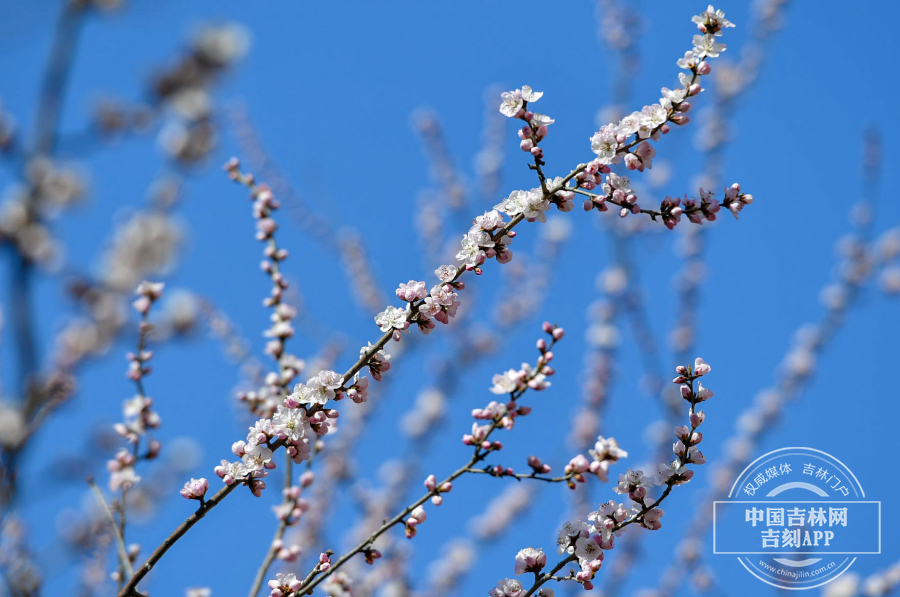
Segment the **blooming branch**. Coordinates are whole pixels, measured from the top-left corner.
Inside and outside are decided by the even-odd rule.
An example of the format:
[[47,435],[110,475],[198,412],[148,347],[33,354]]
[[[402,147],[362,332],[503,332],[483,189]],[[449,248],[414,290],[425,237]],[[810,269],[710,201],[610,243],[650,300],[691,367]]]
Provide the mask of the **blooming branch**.
[[[135,465],[139,459],[151,460],[157,457],[161,448],[160,442],[149,437],[149,430],[159,427],[161,420],[159,416],[152,408],[153,400],[146,395],[142,378],[151,371],[147,364],[153,355],[146,347],[148,335],[154,327],[147,321],[152,306],[162,295],[164,284],[144,281],[136,289],[137,298],[133,303],[133,307],[141,316],[137,348],[134,353],[128,353],[129,365],[128,376],[134,383],[138,394],[124,403],[124,421],[114,426],[115,431],[131,445],[131,449],[121,448],[114,459],[106,463],[110,474],[109,488],[113,491],[121,491],[115,505],[118,518],[114,532],[119,545],[119,568],[115,576],[121,590],[126,574],[133,576],[132,564],[138,549],[126,550],[124,543],[128,490],[142,479],[135,472]],[[140,453],[142,439],[147,437],[147,448],[144,454]],[[98,493],[98,498],[102,500],[102,494]]]
[[[325,370],[301,384],[279,404],[273,401],[271,418],[262,418],[251,428],[246,441],[236,442],[231,449],[242,460],[234,462],[223,461],[216,471],[228,487],[244,484],[258,497],[265,488],[264,476],[275,467],[271,454],[283,445],[294,463],[309,459],[315,436],[325,436],[338,411],[325,407],[329,401],[350,397],[355,403],[367,400],[368,380],[358,374],[366,366],[377,381],[390,365],[383,349],[390,340],[400,341],[413,323],[424,333],[455,316],[459,304],[458,293],[466,287],[460,278],[469,270],[481,275],[484,262],[491,257],[504,264],[513,258],[509,245],[516,234],[513,229],[524,220],[541,222],[552,204],[562,211],[571,211],[576,190],[587,191],[604,184],[602,175],[607,173],[608,196],[592,198],[585,207],[602,209],[607,201],[630,206],[621,208],[620,215],[643,212],[634,194],[614,186],[610,166],[623,161],[629,169],[651,168],[655,151],[647,140],[656,140],[669,131],[669,123],[685,124],[690,106],[686,99],[702,92],[698,79],[712,71],[705,58],[717,56],[725,47],[711,38],[731,24],[724,20],[706,23],[707,35],[695,37],[694,48],[678,64],[692,74],[680,76],[682,87],[673,91],[663,88],[663,99],[632,118],[603,127],[591,140],[596,159],[579,165],[565,176],[548,179],[543,172],[543,151],[539,145],[553,120],[527,110],[529,102],[536,101],[543,95],[526,87],[503,95],[502,113],[529,123],[521,131],[522,149],[531,153],[542,187],[528,191],[516,191],[490,211],[476,218],[473,226],[463,238],[457,258],[461,265],[444,265],[435,270],[439,283],[427,291],[425,282],[411,281],[398,287],[396,295],[406,303],[405,308],[390,306],[374,318],[383,334],[377,342],[361,348],[359,360],[342,375]],[[273,277],[273,293],[266,305],[275,307],[268,351],[278,359],[282,374],[273,380],[283,390],[298,372],[282,359],[284,342],[293,332],[289,322],[293,314],[280,303],[285,281],[277,265],[287,254],[275,244],[272,235],[278,226],[269,214],[279,206],[268,187],[256,186],[252,175],[242,174],[235,159],[225,167],[233,179],[250,187],[259,239],[268,243],[263,269]],[[714,219],[716,209],[710,198],[696,205],[665,200],[659,211],[646,210],[653,220],[660,216],[671,229],[685,212],[691,220]],[[734,213],[753,199],[735,187],[726,196],[727,205]],[[158,558],[140,568],[119,595],[129,595]],[[223,489],[211,500],[200,506],[204,514],[230,493]],[[199,518],[186,520],[189,529]],[[485,441],[473,433],[473,441]],[[576,187],[568,185],[574,178]]]
[[[586,590],[593,589],[593,579],[602,566],[605,552],[614,548],[616,538],[630,525],[637,524],[649,530],[658,530],[662,526],[660,519],[664,512],[658,507],[670,494],[674,486],[688,483],[695,473],[688,465],[703,465],[707,460],[696,447],[702,440],[702,433],[696,431],[706,418],[703,411],[696,412],[696,405],[712,397],[713,393],[699,382],[699,378],[710,372],[711,367],[698,357],[693,367],[680,366],[676,369],[678,376],[672,381],[680,385],[682,397],[689,402],[688,425],[674,428],[677,441],[672,445],[676,457],[672,462],[660,464],[655,475],[647,476],[640,470],[629,470],[620,476],[615,492],[627,495],[633,504],[618,503],[614,500],[601,504],[598,510],[588,515],[588,522],[577,520],[567,522],[560,531],[557,542],[560,554],[568,554],[548,572],[541,572],[547,563],[543,551],[530,548],[520,551],[516,559],[515,574],[534,573],[534,584],[526,591],[517,579],[503,579],[489,593],[491,597],[529,597],[536,594],[545,597],[553,597],[553,590],[541,588],[549,581],[576,581]],[[557,574],[567,565],[578,561],[580,571],[561,577]],[[657,499],[648,498],[648,488],[659,484],[665,488]]]
[[[473,454],[467,463],[439,482],[432,474],[424,482],[428,492],[384,523],[355,547],[332,563],[324,554],[319,563],[301,583],[294,574],[281,574],[269,583],[272,597],[291,597],[309,593],[319,584],[336,572],[354,556],[362,552],[370,564],[382,555],[373,547],[375,541],[390,528],[403,524],[407,538],[413,538],[417,532],[417,527],[427,519],[424,504],[430,500],[436,507],[443,503],[443,494],[451,491],[455,480],[465,474],[487,472],[473,467],[490,455],[502,449],[502,442],[490,440],[493,433],[500,428],[511,430],[516,418],[530,414],[531,408],[516,403],[528,390],[541,391],[551,386],[547,378],[555,372],[548,364],[553,358],[553,346],[565,336],[562,329],[545,322],[544,331],[549,335],[549,342],[542,339],[537,343],[540,356],[534,366],[523,364],[522,368],[494,376],[492,393],[509,395],[509,401],[503,405],[492,401],[486,408],[473,410],[473,418],[490,422],[484,425],[473,424],[472,433],[463,436],[462,442],[473,447]],[[590,467],[567,467],[565,476],[550,478],[538,475],[536,471],[548,472],[549,467],[532,458],[528,460],[535,470],[534,474],[521,476],[551,482],[569,481]],[[607,459],[598,469],[607,470],[609,464],[623,455],[614,440],[610,440],[617,450],[595,454],[596,458]],[[327,567],[321,566],[327,558]]]

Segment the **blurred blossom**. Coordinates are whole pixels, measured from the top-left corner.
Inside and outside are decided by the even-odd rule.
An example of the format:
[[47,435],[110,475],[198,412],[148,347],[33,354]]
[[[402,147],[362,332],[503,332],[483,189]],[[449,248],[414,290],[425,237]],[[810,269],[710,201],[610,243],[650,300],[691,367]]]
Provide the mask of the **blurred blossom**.
[[5,403],[0,403],[0,445],[7,449],[17,446],[25,433],[25,421],[22,412],[15,406]]
[[572,231],[572,224],[569,219],[558,216],[551,216],[547,221],[545,226],[541,229],[541,233],[544,239],[550,243],[561,243],[567,241],[571,237]]
[[162,305],[162,315],[165,325],[174,333],[181,334],[189,332],[195,329],[201,315],[201,304],[199,299],[193,292],[183,289],[177,289],[167,293]]
[[6,151],[10,149],[15,139],[16,131],[16,122],[12,115],[3,108],[2,100],[0,100],[0,151]]
[[847,572],[825,586],[822,593],[822,597],[856,597],[858,594],[860,579],[859,575],[854,572]]
[[534,488],[528,487],[524,484],[516,484],[506,488],[489,503],[482,514],[473,518],[469,525],[470,531],[477,537],[481,539],[493,538],[503,533],[522,513],[528,507],[535,495]]
[[476,560],[476,553],[475,544],[469,539],[454,539],[441,547],[442,556],[430,564],[426,573],[428,579],[428,584],[438,595],[449,593],[457,586],[462,576],[467,573]]
[[203,456],[203,447],[194,437],[182,436],[171,439],[167,441],[167,449],[163,452],[163,456],[168,466],[172,468],[175,473],[180,476],[186,473],[195,472],[202,462]]
[[427,388],[417,395],[413,407],[403,417],[401,424],[404,433],[414,439],[421,438],[434,429],[444,416],[446,407],[446,398],[443,392],[435,388]]
[[189,87],[175,93],[169,98],[168,105],[178,115],[187,120],[200,120],[206,118],[210,115],[212,108],[212,101],[207,90],[202,88],[194,87]]
[[121,292],[129,292],[141,280],[147,277],[167,273],[174,264],[177,250],[182,243],[183,233],[180,226],[169,216],[163,213],[137,212],[119,225],[116,229],[111,244],[104,257],[103,275],[105,283]]
[[51,217],[58,214],[61,210],[71,206],[83,198],[87,184],[83,175],[71,168],[58,165],[48,158],[43,156],[37,156],[28,161],[26,168],[26,178],[29,185],[30,200],[34,202],[43,215]]
[[172,122],[168,124],[160,131],[159,142],[160,148],[173,159],[189,163],[198,161],[206,156],[214,149],[217,139],[217,133],[211,123],[204,121],[187,124],[180,122]]
[[900,266],[896,265],[892,265],[884,269],[881,274],[879,280],[881,289],[886,293],[893,295],[900,294]]
[[233,22],[217,25],[203,25],[197,30],[192,39],[192,46],[197,56],[202,60],[216,67],[226,67],[239,60],[245,56],[250,47],[251,37],[249,31],[242,25]]

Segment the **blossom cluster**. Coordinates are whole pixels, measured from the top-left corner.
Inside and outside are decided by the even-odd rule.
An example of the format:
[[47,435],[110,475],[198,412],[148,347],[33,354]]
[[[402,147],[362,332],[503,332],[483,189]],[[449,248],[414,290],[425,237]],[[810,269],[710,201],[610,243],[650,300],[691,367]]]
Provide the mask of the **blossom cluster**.
[[[516,404],[516,399],[528,389],[539,391],[551,386],[547,378],[556,372],[548,363],[554,358],[552,346],[565,335],[563,329],[545,322],[544,330],[550,337],[549,343],[543,338],[536,343],[541,355],[536,367],[523,363],[520,369],[511,369],[493,376],[491,392],[497,394],[510,394],[510,401],[504,404],[493,400],[484,408],[472,410],[474,419],[490,421],[489,425],[473,424],[472,432],[463,436],[463,443],[474,446],[488,453],[502,449],[502,443],[487,441],[487,436],[498,426],[511,431],[517,417],[530,414],[532,408]],[[535,479],[548,482],[566,482],[570,489],[576,489],[576,483],[586,483],[585,473],[591,473],[605,483],[610,466],[621,458],[627,457],[628,453],[620,448],[616,439],[599,436],[593,449],[589,450],[590,459],[581,453],[573,457],[564,468],[564,475],[560,477],[546,477],[552,468],[536,455],[528,456],[527,463],[531,473],[516,473],[512,468],[495,465],[476,472],[483,472],[496,477],[512,477],[518,479]]]
[[553,123],[553,119],[541,114],[534,113],[527,108],[529,102],[535,102],[543,96],[543,92],[534,92],[530,86],[525,85],[521,88],[501,94],[500,112],[505,116],[520,119],[527,123],[517,132],[521,140],[520,147],[523,151],[530,153],[536,158],[540,158],[544,155],[541,149],[537,144],[547,135],[549,125]]
[[[213,116],[215,107],[210,91],[213,84],[231,67],[243,57],[249,48],[250,36],[242,25],[226,22],[202,26],[192,38],[189,50],[173,64],[159,72],[152,82],[152,92],[155,100],[166,106],[171,117],[159,132],[159,144],[172,160],[184,166],[192,166],[207,157],[216,148],[219,133]],[[131,118],[129,110],[105,103],[98,115],[98,124],[107,133],[112,133],[126,126]]]
[[[549,344],[543,337],[537,341],[536,347],[540,355],[534,366],[524,362],[519,369],[509,369],[505,373],[493,375],[490,391],[498,395],[509,394],[509,400],[504,403],[492,401],[482,408],[472,410],[472,416],[476,421],[472,426],[472,434],[465,434],[462,439],[463,443],[487,451],[502,449],[500,442],[489,442],[486,437],[496,428],[501,427],[507,430],[513,430],[516,417],[530,414],[532,409],[515,402],[528,390],[541,391],[547,389],[552,384],[547,379],[556,372],[549,364],[554,358],[553,345],[564,337],[566,331],[562,328],[545,321],[543,329],[550,339]],[[481,425],[477,421],[487,421],[488,424]]]
[[[622,118],[619,122],[604,125],[591,138],[591,148],[597,156],[575,177],[579,188],[589,191],[599,186],[603,188],[604,195],[584,193],[590,198],[583,203],[586,211],[596,208],[606,212],[608,202],[619,207],[619,216],[624,217],[631,213],[647,213],[654,219],[660,217],[668,228],[673,228],[685,213],[693,223],[701,223],[703,219],[713,220],[720,206],[701,189],[701,200],[685,200],[683,207],[679,198],[665,197],[659,211],[645,210],[640,207],[637,196],[630,188],[629,179],[611,173],[610,166],[624,162],[626,169],[641,171],[651,168],[656,151],[649,141],[657,141],[671,130],[670,124],[683,125],[689,122],[690,98],[701,93],[700,77],[710,74],[712,69],[706,58],[716,57],[727,48],[717,40],[724,28],[733,27],[721,11],[715,11],[711,5],[707,11],[693,19],[704,34],[693,37],[694,47],[676,62],[679,67],[690,72],[679,74],[680,87],[674,89],[662,88],[660,100]],[[752,202],[752,196],[740,194],[740,187],[728,189],[723,204],[736,216],[743,206]],[[604,182],[603,174],[608,175]]]
[[459,304],[457,290],[464,289],[464,283],[456,281],[459,271],[454,265],[444,265],[434,272],[440,282],[427,291],[425,282],[411,280],[405,284],[401,283],[396,291],[397,297],[409,304],[406,309],[390,306],[374,318],[382,332],[393,331],[395,341],[399,340],[401,331],[408,329],[411,323],[415,323],[424,334],[428,334],[435,326],[435,321],[448,325],[450,317],[455,317]]
[[139,455],[140,444],[150,429],[158,428],[161,423],[161,417],[153,408],[153,400],[144,394],[143,379],[151,370],[146,364],[152,359],[153,353],[145,348],[146,338],[152,328],[147,318],[153,304],[161,298],[165,284],[144,281],[137,286],[136,293],[138,297],[133,303],[133,307],[143,317],[139,327],[140,336],[137,351],[128,353],[129,366],[127,375],[135,384],[138,394],[124,402],[123,409],[124,421],[114,424],[114,430],[130,444],[129,448],[121,448],[113,459],[107,462],[107,469],[111,473],[109,485],[113,491],[121,489],[125,491],[140,480],[134,468],[138,458],[153,459],[159,454],[161,443],[157,440],[148,437],[146,452]]
[[607,211],[610,204],[620,207],[620,215],[626,216],[630,213],[647,213],[653,218],[660,218],[667,228],[672,229],[681,221],[682,216],[686,216],[692,223],[701,224],[705,221],[715,221],[722,207],[730,211],[736,219],[745,206],[753,202],[752,195],[742,192],[739,184],[735,183],[724,189],[724,198],[721,202],[715,199],[715,194],[700,187],[699,192],[700,198],[683,198],[667,196],[661,201],[659,211],[642,209],[637,202],[637,194],[630,187],[630,178],[610,172],[601,186],[603,194],[587,193],[588,197],[583,205],[586,212],[595,208],[599,211]]
[[593,448],[589,450],[589,454],[593,460],[589,461],[584,457],[580,455],[570,463],[571,468],[578,473],[589,472],[597,476],[601,482],[606,482],[608,478],[609,466],[620,459],[628,456],[628,452],[622,449],[614,438],[605,438],[602,436],[598,436]]
[[[43,155],[38,155],[28,160],[25,166],[26,184],[11,187],[0,209],[0,243],[10,243],[30,261],[48,265],[60,257],[61,249],[50,228],[41,218],[51,218],[82,200],[86,191],[86,182],[83,175],[74,169],[58,163]],[[0,111],[0,145],[3,137],[3,119]]]
[[328,400],[339,400],[352,391],[357,398],[364,396],[358,383],[349,388],[343,386],[341,376],[333,371],[322,371],[303,384],[297,384],[292,392],[276,409],[271,418],[261,418],[250,428],[246,439],[233,443],[232,452],[242,460],[235,462],[223,461],[214,471],[228,485],[238,482],[246,482],[257,497],[266,485],[261,479],[276,465],[272,460],[273,451],[283,445],[294,462],[309,460],[317,437],[326,435],[339,414],[336,410],[324,408]]

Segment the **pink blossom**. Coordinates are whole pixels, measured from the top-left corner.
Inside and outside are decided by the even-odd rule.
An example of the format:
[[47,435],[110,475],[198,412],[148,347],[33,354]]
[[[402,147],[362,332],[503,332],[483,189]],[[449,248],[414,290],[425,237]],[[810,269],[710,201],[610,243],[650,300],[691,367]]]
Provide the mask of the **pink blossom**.
[[525,573],[538,573],[543,569],[547,562],[547,558],[542,549],[538,548],[537,549],[529,547],[521,550],[517,553],[515,561],[514,572],[517,575]]
[[425,282],[411,280],[405,284],[401,283],[396,291],[397,297],[406,302],[411,302],[425,298],[427,294]]
[[191,478],[180,491],[180,494],[187,499],[203,499],[208,489],[208,481],[204,478],[197,479]]

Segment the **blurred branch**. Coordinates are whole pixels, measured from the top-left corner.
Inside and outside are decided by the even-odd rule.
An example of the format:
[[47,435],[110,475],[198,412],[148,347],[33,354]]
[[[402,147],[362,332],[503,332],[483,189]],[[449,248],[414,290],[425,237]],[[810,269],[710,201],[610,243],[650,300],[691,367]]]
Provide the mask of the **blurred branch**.
[[99,488],[92,477],[87,481],[98,502],[103,509],[110,523],[117,541],[118,554],[120,562],[125,571],[129,577],[134,575],[132,564],[127,552],[123,537],[115,519]]
[[[49,155],[54,149],[57,128],[70,71],[74,57],[84,9],[83,4],[66,1],[59,19],[39,99],[35,127],[35,140],[31,155]],[[24,399],[23,416],[25,421],[31,420],[40,409],[41,393],[33,378],[38,368],[37,346],[31,300],[33,265],[28,257],[14,245],[10,245],[15,253],[10,270],[11,312],[18,356],[18,390]],[[10,499],[15,492],[17,450],[7,453],[4,464],[5,468],[6,498]],[[29,220],[38,218],[33,192],[26,203]]]
[[85,11],[83,3],[64,0],[64,6],[58,22],[50,57],[50,61],[45,72],[35,125],[35,145],[32,152],[37,155],[51,154],[55,144],[59,120],[72,63],[74,59],[78,36]]

